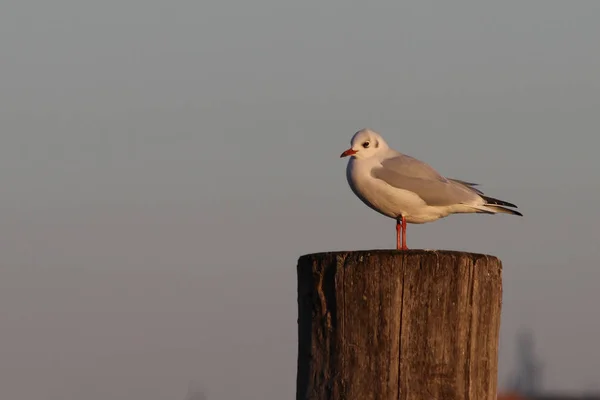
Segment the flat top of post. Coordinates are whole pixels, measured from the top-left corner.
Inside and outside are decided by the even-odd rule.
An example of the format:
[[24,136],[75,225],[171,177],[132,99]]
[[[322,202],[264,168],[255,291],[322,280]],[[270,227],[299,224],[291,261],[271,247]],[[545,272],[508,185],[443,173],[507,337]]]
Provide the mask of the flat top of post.
[[392,257],[407,256],[440,256],[467,257],[475,260],[481,258],[494,259],[499,260],[496,256],[480,253],[474,253],[461,251],[445,250],[415,249],[404,250],[388,249],[372,249],[370,250],[360,250],[338,251],[324,252],[310,253],[300,256],[299,260],[310,258],[318,258],[334,256],[339,256],[346,257],[351,255],[356,256],[387,255]]

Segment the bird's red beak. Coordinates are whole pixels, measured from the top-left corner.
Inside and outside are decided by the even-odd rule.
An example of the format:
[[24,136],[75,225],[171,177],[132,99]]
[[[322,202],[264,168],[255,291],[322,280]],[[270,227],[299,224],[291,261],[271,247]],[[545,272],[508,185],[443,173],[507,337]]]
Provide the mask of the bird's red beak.
[[357,153],[357,151],[351,148],[346,150],[340,155],[340,158],[353,155]]

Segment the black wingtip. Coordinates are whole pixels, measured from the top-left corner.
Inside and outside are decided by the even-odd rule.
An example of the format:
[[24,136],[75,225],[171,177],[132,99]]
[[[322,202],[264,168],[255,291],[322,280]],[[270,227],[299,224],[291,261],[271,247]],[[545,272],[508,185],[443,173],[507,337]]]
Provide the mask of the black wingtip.
[[508,202],[490,197],[485,196],[481,196],[486,202],[487,204],[503,206],[514,208],[518,208],[516,205]]
[[510,210],[513,215],[521,216],[522,218],[523,214],[515,210]]
[[486,204],[485,206],[490,209],[494,211],[496,213],[502,213],[519,216],[523,217],[523,214],[515,210],[507,208],[503,206],[490,204]]

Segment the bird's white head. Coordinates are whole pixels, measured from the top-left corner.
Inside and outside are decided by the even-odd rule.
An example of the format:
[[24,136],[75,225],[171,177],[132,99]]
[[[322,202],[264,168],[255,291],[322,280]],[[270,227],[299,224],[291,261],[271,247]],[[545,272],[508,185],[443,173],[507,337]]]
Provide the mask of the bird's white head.
[[388,149],[388,146],[379,133],[369,129],[362,129],[354,134],[351,140],[351,147],[342,153],[340,157],[352,156],[358,159],[366,159],[374,156],[378,154],[383,150]]

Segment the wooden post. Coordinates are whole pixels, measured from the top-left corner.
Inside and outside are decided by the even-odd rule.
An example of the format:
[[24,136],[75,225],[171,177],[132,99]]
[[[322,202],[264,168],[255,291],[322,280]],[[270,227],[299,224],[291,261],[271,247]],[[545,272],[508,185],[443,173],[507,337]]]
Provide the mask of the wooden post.
[[300,257],[297,268],[298,280],[299,338],[296,400],[495,400],[497,387],[497,358],[502,292],[500,259],[492,256],[452,251],[397,250],[375,250],[311,254]]

